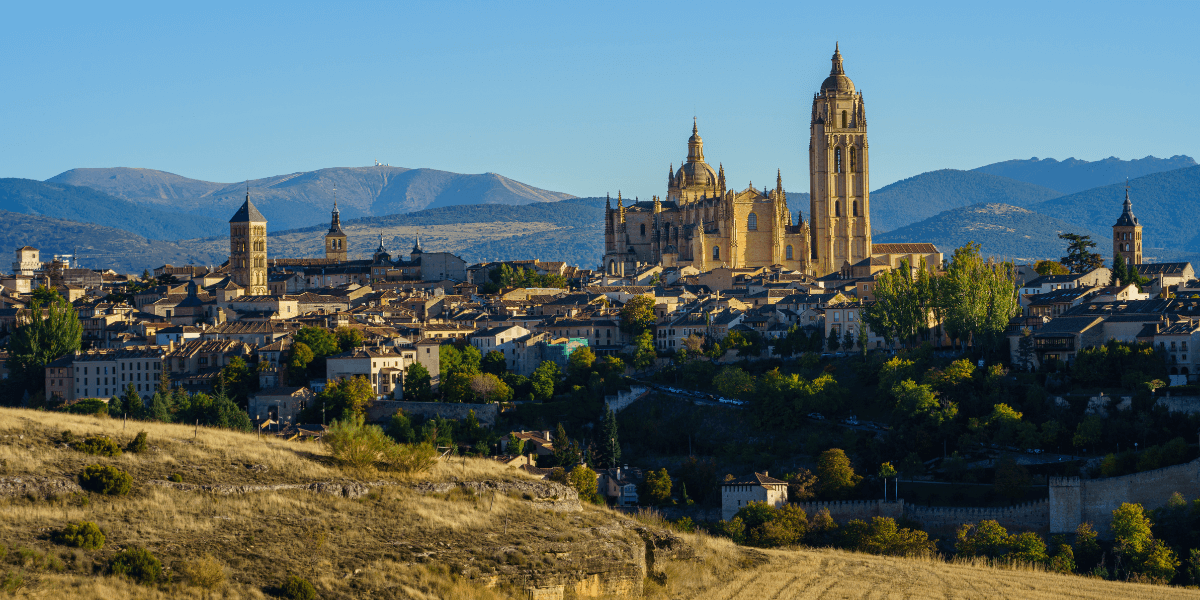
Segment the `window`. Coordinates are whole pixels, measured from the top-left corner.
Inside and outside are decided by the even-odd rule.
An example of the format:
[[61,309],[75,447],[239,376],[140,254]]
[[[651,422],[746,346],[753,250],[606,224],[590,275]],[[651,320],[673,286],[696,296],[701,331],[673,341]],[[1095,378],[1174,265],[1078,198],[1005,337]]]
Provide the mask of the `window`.
[[750,212],[748,219],[748,226],[747,224],[748,230],[752,231],[757,230],[757,217],[755,212]]
[[847,128],[848,124],[848,116],[847,111],[843,110],[841,114],[841,128]]
[[791,245],[787,245],[785,249],[785,252],[786,260],[792,260],[793,258],[793,248]]
[[857,172],[857,152],[855,147],[851,147],[849,151],[850,162],[849,169],[851,173]]
[[840,147],[835,149],[835,173],[842,173],[842,151]]
[[839,217],[841,216],[840,205],[840,201],[835,200],[834,207],[834,215],[835,217]]
[[852,216],[859,216],[858,205],[858,201],[854,199],[852,206]]
[[646,237],[646,227],[644,223],[640,225],[640,232],[642,237]]
[[712,254],[712,258],[715,260],[719,260],[720,256],[719,250],[719,246],[714,246],[713,249]]

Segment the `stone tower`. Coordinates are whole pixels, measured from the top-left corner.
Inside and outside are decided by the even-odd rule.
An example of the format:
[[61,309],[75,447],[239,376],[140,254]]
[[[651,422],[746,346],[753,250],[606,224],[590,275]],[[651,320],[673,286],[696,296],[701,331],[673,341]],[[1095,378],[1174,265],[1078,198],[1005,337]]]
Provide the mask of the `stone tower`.
[[1142,227],[1133,213],[1128,189],[1127,187],[1123,211],[1113,227],[1113,260],[1118,256],[1123,257],[1127,265],[1137,265],[1142,263]]
[[856,92],[853,82],[845,74],[840,50],[835,46],[830,76],[823,82],[819,93],[814,96],[811,118],[810,157],[810,191],[811,251],[817,277],[840,269],[848,263],[852,265],[871,256],[871,230],[869,214],[869,165],[866,120],[862,93]]
[[325,237],[325,258],[341,262],[346,261],[348,252],[347,245],[347,236],[342,230],[340,223],[340,215],[335,199],[332,215],[331,225],[329,230]]
[[267,282],[266,219],[251,202],[247,191],[246,201],[230,220],[230,266],[234,283],[246,290],[246,295],[256,296],[268,294]]

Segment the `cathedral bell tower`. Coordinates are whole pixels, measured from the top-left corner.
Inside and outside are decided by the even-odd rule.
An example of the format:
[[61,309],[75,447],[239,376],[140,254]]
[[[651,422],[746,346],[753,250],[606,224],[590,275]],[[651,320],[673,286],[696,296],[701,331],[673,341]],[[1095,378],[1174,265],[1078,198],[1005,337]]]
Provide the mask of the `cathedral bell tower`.
[[1123,256],[1126,265],[1130,266],[1142,264],[1143,260],[1142,253],[1142,228],[1137,218],[1133,215],[1129,192],[1127,187],[1123,211],[1113,227],[1113,260],[1118,256]]
[[840,50],[835,46],[830,76],[823,82],[819,93],[814,96],[811,117],[810,156],[810,191],[811,251],[817,277],[840,269],[848,263],[852,265],[871,256],[871,232],[869,212],[869,169],[867,132],[863,97],[845,73]]
[[348,252],[347,245],[347,236],[343,231],[340,224],[340,215],[335,198],[330,228],[325,237],[325,255],[326,259],[334,260],[340,262],[346,262]]
[[229,263],[233,282],[244,289],[247,296],[259,296],[268,295],[267,278],[267,269],[266,232],[267,220],[252,203],[247,189],[246,201],[229,221],[231,246]]

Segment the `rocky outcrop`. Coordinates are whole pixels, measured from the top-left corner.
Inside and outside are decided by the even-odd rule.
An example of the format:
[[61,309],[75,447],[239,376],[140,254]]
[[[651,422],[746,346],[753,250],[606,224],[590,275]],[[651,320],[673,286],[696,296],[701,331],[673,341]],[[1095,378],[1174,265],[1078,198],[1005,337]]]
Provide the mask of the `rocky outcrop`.
[[583,510],[575,490],[561,484],[544,480],[516,481],[484,480],[483,481],[423,482],[415,484],[411,488],[418,493],[446,493],[456,488],[468,489],[477,494],[497,493],[522,497],[545,508],[559,512],[577,512]]
[[364,483],[350,481],[342,482],[317,482],[306,484],[246,485],[226,484],[218,484],[202,485],[181,483],[159,480],[151,480],[146,482],[151,485],[170,488],[182,491],[203,492],[225,495],[294,490],[302,490],[353,499],[362,497],[369,493],[373,486],[391,484],[387,482]]
[[49,498],[82,492],[81,488],[75,480],[66,478],[40,477],[14,477],[0,478],[0,498],[23,497]]

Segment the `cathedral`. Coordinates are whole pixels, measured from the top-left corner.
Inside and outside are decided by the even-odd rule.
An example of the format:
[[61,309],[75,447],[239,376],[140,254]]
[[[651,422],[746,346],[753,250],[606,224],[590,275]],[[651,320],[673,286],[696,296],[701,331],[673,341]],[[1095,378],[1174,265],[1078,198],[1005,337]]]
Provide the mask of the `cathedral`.
[[810,188],[810,223],[805,223],[797,211],[793,220],[779,171],[773,188],[756,189],[753,184],[740,191],[728,188],[722,164],[715,170],[704,160],[703,141],[694,122],[686,159],[678,170],[669,170],[666,196],[627,204],[619,193],[614,208],[610,200],[606,207],[604,271],[616,276],[631,274],[646,264],[673,267],[693,266],[703,272],[719,267],[741,268],[778,265],[791,270],[822,276],[871,259],[872,251],[869,206],[868,151],[864,100],[846,75],[840,50],[835,47],[830,74],[814,97],[811,111],[809,158]]

